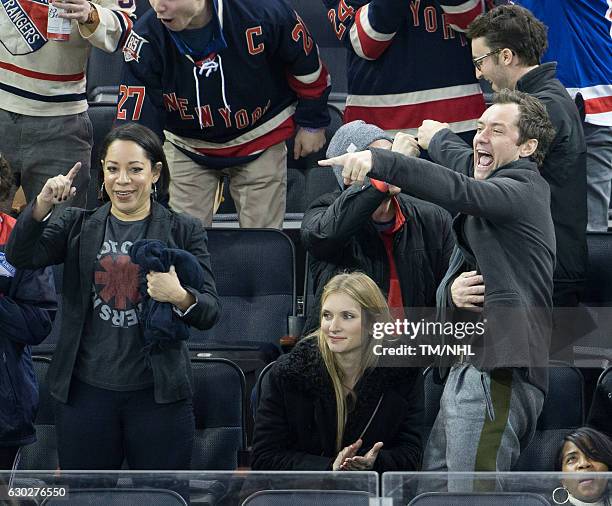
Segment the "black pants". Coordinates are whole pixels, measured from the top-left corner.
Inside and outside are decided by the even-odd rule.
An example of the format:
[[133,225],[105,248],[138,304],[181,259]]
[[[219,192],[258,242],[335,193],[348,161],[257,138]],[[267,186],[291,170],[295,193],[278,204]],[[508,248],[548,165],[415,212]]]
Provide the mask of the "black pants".
[[67,470],[119,470],[125,457],[131,470],[190,470],[195,427],[192,403],[190,399],[167,404],[159,404],[154,401],[153,388],[138,391],[124,392],[113,391],[97,388],[74,379],[68,403],[56,403],[56,422],[60,468]]
[[4,447],[0,446],[0,471],[6,471],[10,472],[12,469],[14,460],[16,455],[19,448],[18,446],[14,446]]
[[18,501],[7,501],[3,502],[3,498],[8,498],[8,484],[15,457],[18,451],[19,447],[17,446],[4,447],[0,446],[0,505],[7,505],[18,504]]

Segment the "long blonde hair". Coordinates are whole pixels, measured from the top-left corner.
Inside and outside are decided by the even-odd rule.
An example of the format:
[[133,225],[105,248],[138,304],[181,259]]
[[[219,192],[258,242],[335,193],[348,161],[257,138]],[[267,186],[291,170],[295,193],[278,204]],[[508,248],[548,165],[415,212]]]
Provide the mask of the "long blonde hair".
[[[374,340],[372,336],[372,327],[375,322],[389,322],[391,318],[386,301],[381,291],[374,281],[364,273],[358,272],[339,274],[333,277],[324,287],[321,299],[321,307],[320,322],[323,318],[322,309],[328,297],[333,294],[344,294],[352,298],[361,308],[362,329],[362,350],[358,372],[357,381],[367,369],[377,365],[377,357],[372,351]],[[325,335],[320,328],[311,335],[316,336],[320,353],[333,385],[336,403],[337,422],[336,439],[336,451],[341,451],[347,414],[347,402],[345,394],[344,374],[338,363],[336,356],[329,348]],[[354,396],[354,392],[349,388],[349,395]]]

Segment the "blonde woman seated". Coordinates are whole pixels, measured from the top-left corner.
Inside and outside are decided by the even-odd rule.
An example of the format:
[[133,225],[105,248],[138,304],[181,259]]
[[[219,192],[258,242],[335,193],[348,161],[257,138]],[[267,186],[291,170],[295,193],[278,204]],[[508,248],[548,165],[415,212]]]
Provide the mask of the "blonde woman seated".
[[252,468],[258,470],[409,471],[419,468],[422,450],[421,433],[424,400],[422,378],[419,368],[377,368],[377,357],[371,350],[377,342],[372,336],[372,326],[375,321],[390,321],[389,311],[383,294],[369,277],[361,273],[335,275],[325,286],[321,301],[320,328],[297,344],[292,352],[281,357],[264,379],[255,423]]

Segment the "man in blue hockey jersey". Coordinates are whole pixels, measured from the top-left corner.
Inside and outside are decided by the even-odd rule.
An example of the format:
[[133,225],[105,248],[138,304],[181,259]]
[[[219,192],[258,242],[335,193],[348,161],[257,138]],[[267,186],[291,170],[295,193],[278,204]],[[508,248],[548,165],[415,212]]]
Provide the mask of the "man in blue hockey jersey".
[[286,184],[286,140],[297,131],[293,156],[297,158],[318,151],[325,143],[324,128],[330,121],[326,106],[330,85],[328,72],[319,58],[317,46],[299,15],[283,0],[151,0],[152,9],[136,25],[124,48],[125,65],[121,80],[117,119],[121,121],[140,121],[165,138],[165,150],[171,171],[170,204],[173,209],[197,216],[206,226],[211,224],[214,205],[218,202],[223,174],[230,176],[230,191],[237,208],[241,227],[282,227],[285,208]]

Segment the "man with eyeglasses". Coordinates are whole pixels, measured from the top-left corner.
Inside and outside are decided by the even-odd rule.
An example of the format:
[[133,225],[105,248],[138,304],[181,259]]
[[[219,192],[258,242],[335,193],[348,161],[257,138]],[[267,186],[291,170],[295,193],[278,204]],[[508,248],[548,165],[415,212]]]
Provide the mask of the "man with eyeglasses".
[[[557,260],[554,276],[554,290],[553,301],[555,307],[577,307],[583,291],[587,265],[586,229],[587,225],[586,182],[586,147],[580,115],[575,104],[560,81],[556,77],[556,62],[539,63],[547,47],[547,28],[528,9],[515,5],[502,5],[475,19],[468,28],[467,34],[470,39],[476,76],[490,82],[494,90],[515,89],[537,97],[545,106],[556,131],[556,135],[540,169],[551,190],[551,212],[555,227]],[[426,120],[418,131],[419,146],[428,150],[431,160],[468,175],[472,164],[471,148],[449,130],[445,124]],[[592,320],[582,318],[583,314],[572,314],[568,321],[555,320],[555,330],[551,346],[553,352],[566,348],[568,344],[589,329]],[[563,313],[557,311],[555,318],[561,318]],[[459,282],[470,283],[469,278]]]

